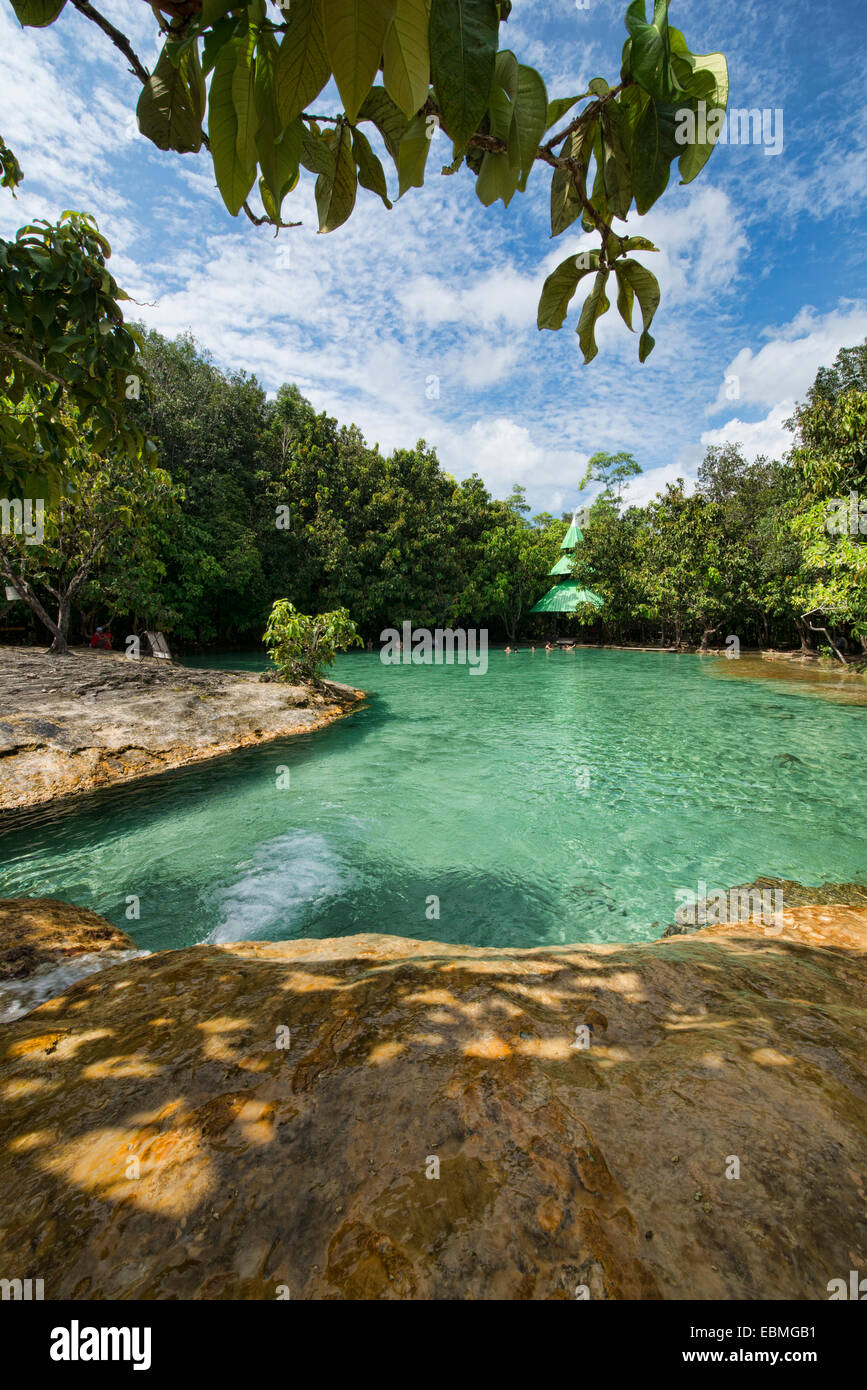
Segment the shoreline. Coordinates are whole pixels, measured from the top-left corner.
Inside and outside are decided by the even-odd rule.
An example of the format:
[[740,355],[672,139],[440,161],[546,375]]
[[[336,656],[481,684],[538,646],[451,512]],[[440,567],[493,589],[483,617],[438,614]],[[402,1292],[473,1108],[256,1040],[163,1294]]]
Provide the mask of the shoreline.
[[186,667],[146,658],[131,662],[124,654],[80,648],[60,657],[27,648],[3,647],[0,680],[0,816],[72,801],[81,795],[149,779],[160,774],[220,758],[244,748],[264,745],[300,734],[316,732],[357,709],[366,692],[335,682],[324,682],[323,689],[261,680],[259,673]]

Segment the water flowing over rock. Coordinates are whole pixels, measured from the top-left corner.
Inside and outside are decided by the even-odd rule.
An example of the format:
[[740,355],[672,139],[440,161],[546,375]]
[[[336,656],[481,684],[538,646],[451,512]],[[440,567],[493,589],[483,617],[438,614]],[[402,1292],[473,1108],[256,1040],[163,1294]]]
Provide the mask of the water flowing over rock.
[[65,988],[88,975],[142,954],[131,939],[94,912],[52,899],[0,899],[0,1022],[7,1021],[62,993]]
[[866,1265],[864,1155],[867,1150],[864,1002],[867,908],[822,906],[787,910],[781,926],[727,924],[651,943],[524,950],[476,949],[373,935],[327,940],[197,947],[130,960],[82,981],[0,1032],[0,1080],[5,1114],[0,1152],[0,1268],[9,1276],[45,1278],[45,1298],[542,1299],[826,1299],[828,1282]]

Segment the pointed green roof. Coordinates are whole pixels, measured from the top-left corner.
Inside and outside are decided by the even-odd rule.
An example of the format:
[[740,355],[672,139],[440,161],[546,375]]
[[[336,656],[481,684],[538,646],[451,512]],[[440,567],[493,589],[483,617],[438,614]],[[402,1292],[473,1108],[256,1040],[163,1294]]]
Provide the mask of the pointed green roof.
[[604,600],[593,591],[585,588],[574,581],[566,581],[555,585],[530,611],[534,613],[549,612],[575,612],[578,607],[584,604],[590,604],[598,609],[604,606]]
[[549,573],[549,577],[558,576],[562,575],[567,576],[571,575],[573,561],[571,556],[567,554],[563,554]]
[[561,544],[561,550],[565,551],[573,549],[583,541],[583,535],[577,524],[576,514],[573,518],[568,530]]

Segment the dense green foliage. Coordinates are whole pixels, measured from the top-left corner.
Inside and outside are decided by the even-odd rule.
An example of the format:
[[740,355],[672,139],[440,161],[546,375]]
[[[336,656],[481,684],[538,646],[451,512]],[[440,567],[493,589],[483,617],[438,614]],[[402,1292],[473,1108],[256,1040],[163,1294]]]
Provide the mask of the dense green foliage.
[[[522,487],[495,501],[476,474],[460,483],[443,470],[426,442],[385,455],[367,444],[356,425],[341,426],[287,384],[270,400],[253,376],[220,372],[189,338],[171,342],[152,332],[143,336],[144,388],[141,401],[130,405],[138,426],[158,441],[161,472],[82,460],[75,481],[87,484],[88,518],[69,508],[63,538],[49,525],[44,548],[10,540],[44,605],[61,570],[67,586],[97,522],[107,534],[71,596],[73,636],[112,619],[117,637],[150,626],[164,629],[176,644],[258,644],[275,600],[285,598],[299,614],[347,610],[365,640],[377,644],[381,630],[409,621],[418,626],[487,627],[493,640],[550,632],[553,619],[528,613],[550,586],[567,521],[544,514],[530,518]],[[604,598],[604,608],[559,619],[562,632],[583,628],[586,639],[612,642],[721,644],[733,634],[746,646],[814,642],[813,627],[856,642],[867,635],[867,462],[867,347],[843,350],[832,369],[823,370],[792,421],[794,444],[788,460],[746,462],[737,446],[708,449],[691,496],[679,482],[643,506],[625,505],[620,495],[639,467],[630,454],[597,453],[584,477],[602,489],[588,511],[574,565],[575,578]],[[845,503],[846,527],[832,524]]]
[[[0,529],[0,579],[16,591],[52,638],[52,650],[64,652],[72,623],[77,634],[91,626],[90,607],[105,620],[105,610],[126,612],[143,598],[148,599],[162,579],[163,567],[159,555],[159,529],[180,499],[167,474],[148,459],[110,451],[104,458],[94,453],[89,431],[69,420],[70,451],[65,460],[62,494],[41,505],[38,534],[30,501],[30,527],[5,524]],[[135,630],[128,626],[121,637]]]
[[[481,625],[514,636],[516,623],[542,593],[566,528],[563,522],[547,516],[532,524],[511,503],[494,501],[477,475],[458,483],[440,468],[434,451],[422,441],[386,456],[367,445],[359,430],[316,412],[295,386],[284,386],[270,402],[252,376],[222,373],[187,339],[170,342],[153,332],[144,337],[145,388],[134,410],[140,426],[158,441],[160,463],[184,495],[183,505],[168,508],[151,538],[152,563],[138,566],[134,603],[108,602],[103,616],[124,616],[129,632],[148,622],[186,643],[240,644],[259,640],[273,601],[286,595],[300,612],[312,613],[346,607],[366,639],[377,640],[381,629],[409,619],[422,626]],[[106,573],[107,593],[117,594],[117,581]]]
[[292,603],[281,598],[273,605],[263,638],[270,659],[276,669],[278,680],[319,683],[327,667],[333,665],[339,651],[363,643],[346,608],[313,616],[299,613]]
[[804,564],[796,595],[803,610],[817,609],[861,639],[867,639],[867,344],[840,352],[832,369],[821,369],[805,403],[798,407],[790,426],[796,431],[796,444],[791,460],[802,487],[793,528],[803,548]]
[[867,634],[867,345],[841,351],[833,367],[820,370],[806,400],[789,423],[795,442],[785,462],[760,459],[749,465],[736,446],[709,449],[698,475],[696,493],[688,497],[679,483],[643,508],[629,507],[622,514],[610,485],[592,508],[576,570],[578,577],[606,598],[601,628],[608,640],[702,642],[734,635],[749,645],[786,644],[826,628],[855,648]]
[[[131,423],[125,405],[140,393],[141,381],[137,335],[125,324],[119,302],[127,298],[105,266],[111,249],[92,219],[81,213],[64,212],[56,225],[43,220],[20,228],[13,240],[0,239],[0,488],[4,494],[47,497],[58,492],[66,459],[84,433],[95,453],[125,451],[131,459],[147,452],[146,440]],[[0,142],[4,185],[13,190],[22,177],[13,154]]]
[[[666,190],[675,161],[684,184],[700,174],[719,136],[719,122],[705,120],[697,137],[696,112],[721,118],[728,104],[728,70],[723,54],[694,55],[679,30],[668,24],[669,0],[654,0],[649,22],[645,0],[634,0],[627,6],[621,68],[613,83],[596,76],[585,91],[551,99],[542,76],[499,43],[512,0],[292,0],[288,6],[260,0],[156,0],[152,7],[166,40],[152,73],[147,71],[123,33],[81,0],[71,2],[112,41],[143,85],[137,108],[139,130],[161,149],[193,154],[205,145],[212,157],[215,179],[229,213],[284,228],[282,205],[299,183],[302,168],[313,175],[320,232],[331,232],[351,218],[360,187],[393,207],[380,154],[392,159],[399,197],[423,185],[434,136],[441,128],[452,142],[451,159],[442,172],[451,176],[466,166],[482,204],[509,203],[539,164],[551,169],[551,230],[557,237],[580,218],[584,231],[600,235],[599,249],[566,259],[545,282],[537,327],[558,330],[580,282],[593,275],[576,328],[586,362],[596,356],[595,325],[610,306],[606,291],[613,286],[619,312],[631,330],[636,298],[643,322],[638,355],[643,362],[655,343],[649,332],[660,298],[655,276],[628,252],[657,250],[646,238],[618,236],[613,223],[625,223],[632,207],[643,216]],[[20,23],[41,29],[54,23],[67,0],[10,0]],[[326,115],[309,111],[333,78],[344,110]],[[256,184],[263,210],[259,215],[246,202]],[[681,138],[689,121],[694,135]]]

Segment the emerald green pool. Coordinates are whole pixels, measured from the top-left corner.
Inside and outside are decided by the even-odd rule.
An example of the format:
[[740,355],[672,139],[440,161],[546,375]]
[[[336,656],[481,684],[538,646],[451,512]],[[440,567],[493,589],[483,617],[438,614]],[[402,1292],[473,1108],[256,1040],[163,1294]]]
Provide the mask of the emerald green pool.
[[[726,663],[663,654],[596,650],[531,654],[526,647],[515,656],[492,650],[487,675],[472,676],[466,667],[391,667],[362,652],[341,658],[334,675],[372,693],[368,706],[326,730],[80,800],[71,810],[33,813],[4,824],[0,896],[45,895],[93,907],[151,949],[247,938],[276,939],[379,932],[473,944],[514,946],[653,938],[675,917],[678,889],[722,889],[766,875],[804,882],[866,881],[864,733],[867,707],[819,699],[794,682],[727,679]],[[264,663],[235,657],[199,663],[247,668]],[[140,920],[126,920],[126,899],[140,898]],[[277,787],[279,767],[290,769],[289,787]]]

